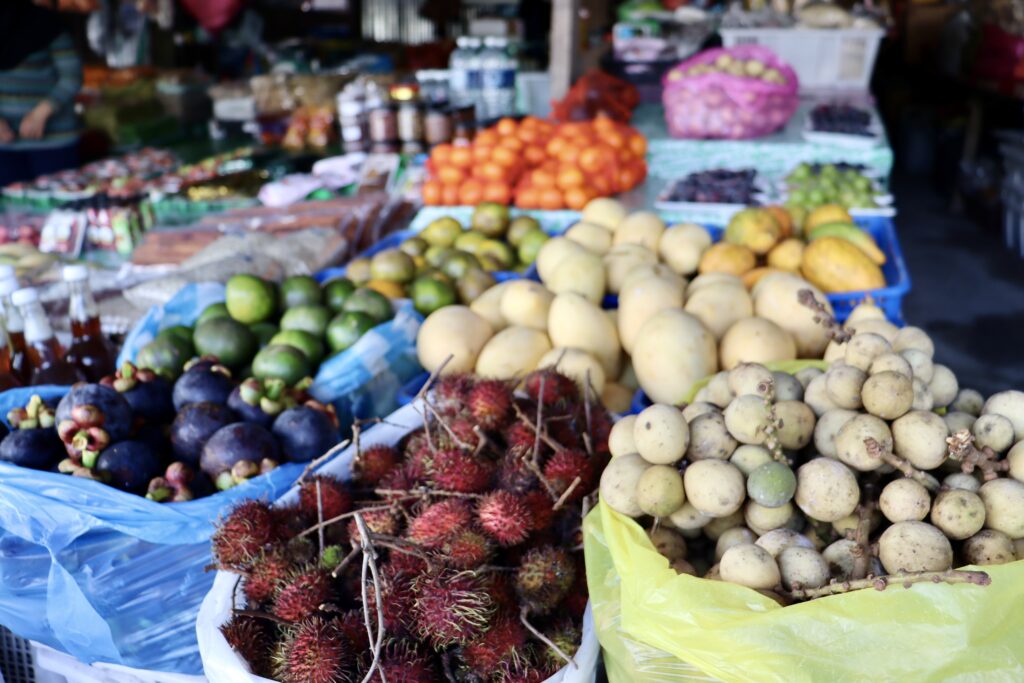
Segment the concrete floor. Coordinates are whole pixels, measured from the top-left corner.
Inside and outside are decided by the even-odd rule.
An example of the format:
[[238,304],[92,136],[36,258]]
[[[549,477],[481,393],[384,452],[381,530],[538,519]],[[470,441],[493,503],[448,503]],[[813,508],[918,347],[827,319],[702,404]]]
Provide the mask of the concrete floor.
[[895,222],[912,280],[912,291],[904,300],[903,313],[908,324],[923,327],[937,344],[935,360],[950,367],[958,377],[961,387],[973,387],[986,395],[1009,388],[1024,390],[1024,261],[1005,247],[1000,236],[982,230],[963,215],[950,210],[950,197],[938,194],[924,179],[897,176],[892,183],[899,213]]

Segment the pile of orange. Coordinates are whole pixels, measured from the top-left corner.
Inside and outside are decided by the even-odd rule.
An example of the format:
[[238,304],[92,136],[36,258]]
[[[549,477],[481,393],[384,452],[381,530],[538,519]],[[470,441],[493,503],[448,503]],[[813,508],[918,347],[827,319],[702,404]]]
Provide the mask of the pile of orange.
[[556,123],[529,116],[518,122],[507,118],[478,133],[471,145],[456,146],[445,144],[433,147],[428,163],[430,177],[423,185],[423,200],[426,205],[475,205],[483,201],[550,210],[567,209],[580,210],[593,198],[628,191],[646,178],[646,139],[633,128],[603,115],[589,121]]

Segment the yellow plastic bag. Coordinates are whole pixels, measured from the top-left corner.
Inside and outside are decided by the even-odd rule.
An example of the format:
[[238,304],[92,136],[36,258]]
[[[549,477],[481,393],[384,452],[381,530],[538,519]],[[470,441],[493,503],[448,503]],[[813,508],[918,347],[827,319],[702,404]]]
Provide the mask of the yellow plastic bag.
[[[923,681],[986,683],[1024,681],[1024,568],[1024,561],[983,568],[993,580],[987,588],[964,584],[918,584],[909,589],[894,585],[883,591],[863,590],[784,607],[753,590],[736,585],[675,574],[636,522],[601,503],[584,520],[586,571],[595,620],[610,683],[659,683],[673,681],[737,681],[760,683]],[[793,373],[807,366],[827,368],[822,361],[793,361],[768,365],[772,369]],[[707,383],[706,379],[692,387],[688,400]]]
[[639,524],[601,504],[585,518],[584,531],[587,578],[599,637],[611,683],[677,681],[741,681],[755,683],[925,681],[988,683],[1024,680],[1024,561],[982,568],[993,580],[987,588],[965,584],[918,584],[909,589],[894,585],[883,591],[863,590],[784,607],[753,590],[736,585],[677,574],[654,548]]

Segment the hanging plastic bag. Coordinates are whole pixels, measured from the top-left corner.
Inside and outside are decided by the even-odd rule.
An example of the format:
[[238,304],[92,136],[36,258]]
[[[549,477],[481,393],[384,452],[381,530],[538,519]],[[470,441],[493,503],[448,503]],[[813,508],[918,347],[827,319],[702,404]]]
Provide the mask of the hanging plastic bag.
[[[209,540],[217,520],[238,500],[252,498],[275,499],[290,488],[304,466],[290,463],[230,490],[188,502],[161,504],[90,480],[0,463],[0,622],[19,635],[70,654],[85,663],[101,661],[147,670],[194,674],[202,672],[194,626],[199,606],[214,580],[206,568],[212,561]],[[24,406],[34,393],[48,399],[62,397],[67,387],[31,387],[0,393],[0,417],[15,407]]]
[[[349,349],[322,362],[310,391],[316,400],[334,405],[344,430],[355,420],[386,415],[398,408],[398,394],[402,386],[422,371],[416,355],[415,344],[422,318],[407,299],[397,303],[394,317],[368,331]],[[128,335],[118,359],[118,364],[134,359],[141,348],[154,339],[161,329],[175,325],[192,325],[203,309],[212,304],[225,301],[225,287],[218,283],[198,283],[185,286],[165,305],[152,307]]]
[[[218,572],[212,588],[200,608],[196,628],[205,674],[211,683],[270,683],[268,679],[252,674],[247,663],[230,647],[219,628],[230,619],[235,602],[239,575],[226,572]],[[573,658],[577,666],[567,665],[544,683],[592,683],[596,676],[599,648],[591,609],[589,605],[584,615],[582,642]],[[422,403],[415,402],[400,409],[359,436],[363,448],[381,444],[396,445],[404,436],[423,425]],[[316,469],[318,473],[331,475],[346,480],[350,478],[356,447],[348,447]],[[279,500],[279,504],[291,504],[297,501],[298,487],[294,487]]]
[[245,4],[244,0],[180,0],[187,11],[192,14],[204,29],[211,33],[217,34],[232,21]]
[[[740,139],[764,136],[783,127],[799,106],[799,83],[795,71],[768,48],[757,45],[742,45],[731,48],[719,48],[703,51],[668,71],[663,80],[663,99],[666,121],[670,134],[677,138],[711,138]],[[731,65],[752,63],[758,65],[745,72],[733,74],[710,66],[717,63]]]

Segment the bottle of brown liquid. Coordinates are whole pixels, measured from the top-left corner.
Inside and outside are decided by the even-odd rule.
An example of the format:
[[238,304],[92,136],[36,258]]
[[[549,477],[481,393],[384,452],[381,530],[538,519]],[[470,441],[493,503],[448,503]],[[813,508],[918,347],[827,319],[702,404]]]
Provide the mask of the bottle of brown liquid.
[[5,391],[9,389],[23,386],[23,382],[12,372],[11,359],[11,346],[9,337],[1,319],[0,322],[0,391]]
[[73,365],[64,360],[62,348],[55,336],[35,289],[26,288],[15,291],[11,297],[24,323],[27,367],[31,371],[29,384],[34,386],[46,384],[61,385],[70,385],[85,379],[81,372]]
[[24,385],[28,384],[31,378],[31,370],[27,366],[27,362],[23,320],[18,310],[13,304],[11,299],[13,292],[21,288],[16,278],[14,268],[3,264],[0,268],[0,303],[10,344],[11,369],[16,378]]
[[114,373],[116,360],[115,353],[102,335],[101,324],[96,303],[89,286],[89,271],[85,265],[72,265],[64,268],[63,277],[69,289],[69,313],[72,335],[72,341],[64,360],[75,366],[85,377],[87,381],[96,383],[106,376]]

